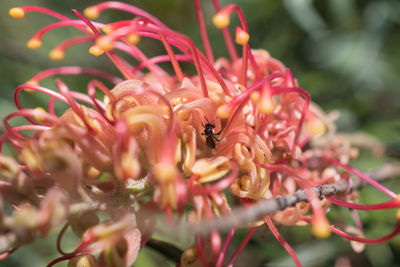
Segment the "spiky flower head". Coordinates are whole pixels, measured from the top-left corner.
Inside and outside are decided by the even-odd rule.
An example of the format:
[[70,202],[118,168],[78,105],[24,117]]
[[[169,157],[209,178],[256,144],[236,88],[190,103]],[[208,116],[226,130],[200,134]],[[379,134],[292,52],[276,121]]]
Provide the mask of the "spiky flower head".
[[[187,220],[193,224],[228,216],[239,206],[251,208],[261,201],[305,189],[308,200],[269,215],[262,216],[246,224],[233,226],[223,244],[218,229],[214,229],[205,236],[195,235],[195,244],[182,254],[181,266],[210,265],[222,266],[231,240],[238,227],[250,229],[240,246],[228,263],[230,267],[259,226],[266,225],[289,252],[297,265],[301,265],[292,249],[284,241],[273,224],[291,225],[310,224],[316,237],[325,238],[332,232],[359,242],[372,241],[363,237],[353,237],[332,226],[326,216],[332,203],[351,208],[372,209],[395,208],[399,206],[397,195],[346,164],[357,157],[357,151],[344,141],[336,137],[331,117],[320,110],[311,100],[309,93],[300,87],[290,70],[266,51],[250,49],[251,38],[242,10],[234,3],[222,8],[213,0],[216,11],[213,22],[223,32],[230,58],[215,59],[206,31],[199,1],[195,0],[205,55],[188,37],[169,28],[147,12],[122,2],[104,2],[87,8],[83,14],[75,10],[73,19],[42,7],[32,6],[12,8],[9,13],[13,18],[21,18],[30,12],[39,12],[54,17],[57,21],[42,28],[26,43],[29,49],[39,49],[43,36],[53,29],[67,26],[76,28],[81,35],[65,40],[49,53],[51,60],[62,60],[71,46],[88,43],[88,53],[97,56],[107,56],[120,72],[118,77],[98,69],[74,66],[52,68],[39,73],[17,88],[14,95],[18,110],[4,119],[6,131],[1,140],[11,146],[17,160],[0,155],[1,200],[12,202],[16,211],[11,215],[1,214],[0,233],[9,240],[2,253],[9,253],[19,246],[32,240],[37,231],[44,235],[65,221],[57,246],[62,256],[48,265],[69,259],[69,266],[131,266],[142,246],[148,242],[154,232],[154,222],[158,213],[164,214],[168,221],[181,220],[188,209]],[[339,199],[331,197],[323,200],[310,188],[323,184],[333,184],[348,178],[347,173],[354,174],[392,197],[393,201],[373,206],[355,204],[355,193],[342,194]],[[93,77],[87,85],[87,94],[72,90],[60,77],[66,75],[88,75]],[[28,92],[49,95],[48,106],[31,109],[22,106],[20,96]],[[149,59],[137,46],[142,38],[154,39],[163,45],[165,52]],[[132,14],[132,19],[105,24],[93,21],[110,9],[118,9]],[[61,250],[61,237],[69,225],[82,242],[71,253]],[[241,24],[236,27],[234,44],[228,30],[231,16],[235,11]],[[42,80],[55,76],[55,90],[41,87]],[[183,61],[193,63],[196,73],[185,73],[180,66]],[[63,102],[69,106],[61,115],[55,111],[56,102]],[[10,121],[16,117],[25,117],[27,124],[16,126]],[[160,66],[161,62],[169,62],[175,73],[170,74]],[[99,212],[107,213],[107,219],[99,216]],[[242,49],[239,56],[236,51],[236,45]],[[132,58],[140,62],[132,66]],[[390,237],[399,231],[398,225]],[[357,228],[357,235],[362,236],[362,231]]]

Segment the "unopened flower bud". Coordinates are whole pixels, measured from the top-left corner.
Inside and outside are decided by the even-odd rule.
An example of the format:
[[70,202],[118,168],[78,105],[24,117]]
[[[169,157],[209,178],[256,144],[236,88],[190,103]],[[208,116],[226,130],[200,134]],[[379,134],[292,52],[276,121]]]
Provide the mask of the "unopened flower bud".
[[89,229],[89,228],[98,224],[99,222],[99,218],[96,212],[92,211],[90,211],[80,215],[74,216],[71,220],[71,227],[74,233],[78,236],[82,236],[85,231]]
[[153,167],[153,174],[156,180],[161,183],[166,183],[171,182],[174,180],[175,180],[177,173],[175,166],[165,163],[160,163]]
[[184,251],[184,252],[181,257],[181,261],[182,267],[185,266],[193,266],[193,265],[198,259],[198,252],[196,248],[196,247],[193,246]]
[[306,122],[306,126],[308,130],[313,136],[317,136],[321,135],[325,133],[325,127],[324,123],[320,120],[314,117],[312,118]]
[[8,181],[10,182],[14,180],[17,176],[20,171],[20,169],[17,162],[13,159],[4,155],[0,154],[0,180]]
[[86,163],[84,163],[83,166],[83,177],[86,181],[90,182],[95,180],[102,174],[99,170],[92,166]]
[[44,169],[43,162],[41,158],[32,148],[30,143],[29,143],[23,147],[19,155],[19,157],[20,161],[24,163],[27,167],[31,174],[36,175],[38,176],[43,174],[44,173]]
[[125,233],[131,229],[136,225],[135,218],[133,215],[128,214],[118,219],[113,219],[94,226],[88,229],[83,235],[82,239],[91,242],[91,246],[87,247],[85,251],[92,253],[102,251],[106,248],[113,246],[120,240]]
[[17,233],[21,234],[27,231],[35,228],[38,226],[40,218],[39,211],[38,209],[32,206],[28,205],[25,205],[21,207],[15,213],[13,219],[14,219],[13,224],[14,229]]
[[52,229],[60,224],[67,217],[68,213],[69,205],[69,201],[67,196],[65,192],[57,188],[52,188],[54,189],[49,190],[44,199],[42,200],[40,210],[40,228],[43,235],[45,235]]
[[228,158],[220,156],[215,158],[205,159],[201,159],[197,161],[192,168],[192,173],[200,175],[200,177],[197,181],[201,183],[205,183],[212,182],[219,179],[223,177],[230,171],[231,167]]
[[81,255],[73,258],[68,262],[68,267],[96,267],[97,265],[94,256],[90,255]]
[[17,237],[15,233],[9,232],[10,233],[1,234],[0,237],[0,254],[6,253],[6,252],[11,250],[17,246]]
[[20,193],[24,195],[29,195],[29,196],[32,200],[37,198],[38,197],[34,194],[33,193],[35,189],[34,190],[34,185],[32,179],[27,176],[24,172],[20,172],[17,177],[13,182],[13,184],[18,191]]
[[126,253],[127,253],[127,244],[126,239],[122,238],[113,246],[111,246],[107,248],[102,252],[102,256],[106,264],[106,266],[115,267],[121,266],[125,266],[124,262]]
[[266,89],[262,91],[261,98],[259,106],[262,113],[267,115],[272,113],[274,111],[275,107],[275,105],[272,96],[269,91],[270,90]]

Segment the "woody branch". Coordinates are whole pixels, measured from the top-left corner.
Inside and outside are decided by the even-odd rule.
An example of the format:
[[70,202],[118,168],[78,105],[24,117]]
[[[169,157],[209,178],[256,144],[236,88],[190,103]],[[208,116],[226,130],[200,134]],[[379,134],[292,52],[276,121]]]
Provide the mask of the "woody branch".
[[[231,214],[222,218],[213,220],[201,221],[193,225],[184,225],[184,228],[193,233],[203,235],[208,233],[215,229],[228,229],[240,225],[244,225],[253,221],[263,216],[273,214],[278,211],[282,210],[301,202],[308,202],[308,197],[305,189],[301,189],[292,194],[279,196],[275,198],[266,200],[261,200],[256,204],[250,207],[240,208],[233,210]],[[310,189],[322,200],[325,196],[334,195],[351,190],[355,190],[360,188],[366,184],[363,180],[357,179],[348,181],[348,180],[343,179],[338,182],[333,184],[325,184],[314,187]],[[400,175],[400,163],[387,163],[378,169],[369,173],[370,176],[376,181],[383,181]]]

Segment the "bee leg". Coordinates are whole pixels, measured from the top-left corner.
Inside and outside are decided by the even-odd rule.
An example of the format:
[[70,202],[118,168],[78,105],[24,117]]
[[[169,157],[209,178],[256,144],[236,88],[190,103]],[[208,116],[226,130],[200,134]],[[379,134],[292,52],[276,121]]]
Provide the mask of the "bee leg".
[[222,130],[217,133],[214,134],[216,135],[220,135],[222,132]]
[[218,142],[221,142],[220,138],[219,140],[215,135],[211,136]]

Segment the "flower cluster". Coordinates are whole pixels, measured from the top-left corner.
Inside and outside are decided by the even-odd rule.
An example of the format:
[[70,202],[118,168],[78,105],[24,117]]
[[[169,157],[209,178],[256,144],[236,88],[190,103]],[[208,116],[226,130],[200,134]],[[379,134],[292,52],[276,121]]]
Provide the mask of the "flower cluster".
[[[40,48],[42,37],[53,29],[69,26],[84,34],[66,40],[51,51],[49,56],[54,60],[62,60],[69,47],[81,44],[90,43],[89,53],[97,56],[106,55],[122,74],[118,77],[98,69],[90,69],[74,66],[53,68],[40,72],[15,90],[14,99],[18,109],[4,118],[5,131],[0,144],[7,142],[16,159],[0,154],[0,201],[10,203],[15,211],[8,215],[1,206],[0,213],[1,254],[3,258],[34,238],[37,232],[43,235],[64,222],[56,247],[62,256],[48,265],[69,259],[69,266],[129,266],[134,262],[138,252],[151,238],[157,213],[163,213],[168,221],[186,219],[193,224],[230,215],[233,208],[239,206],[252,207],[262,200],[293,193],[305,188],[309,200],[246,224],[233,227],[223,241],[217,228],[205,236],[195,235],[193,246],[182,254],[180,266],[223,266],[232,266],[258,227],[267,226],[293,258],[297,266],[302,266],[296,255],[276,229],[275,224],[290,225],[312,224],[313,234],[324,239],[333,232],[356,242],[384,242],[400,231],[399,224],[390,235],[377,239],[365,239],[357,215],[353,213],[357,227],[351,230],[356,236],[348,234],[330,224],[326,214],[332,204],[350,208],[371,210],[400,207],[397,195],[346,164],[357,157],[357,150],[336,136],[332,117],[322,112],[310,99],[309,92],[299,87],[290,70],[266,51],[250,49],[248,28],[242,10],[234,3],[221,8],[218,1],[213,1],[216,12],[212,22],[222,31],[230,58],[215,59],[207,34],[199,0],[195,0],[196,11],[204,49],[204,55],[189,37],[172,30],[147,12],[121,2],[104,2],[87,8],[82,14],[74,9],[75,18],[70,18],[43,7],[27,6],[10,9],[10,16],[20,19],[30,12],[39,12],[54,17],[57,21],[42,28],[26,44],[31,49]],[[321,200],[310,188],[323,184],[330,184],[350,178],[351,173],[392,197],[389,202],[375,205],[357,205],[357,193],[350,192]],[[87,94],[72,90],[59,77],[66,75],[88,75],[94,78],[87,84]],[[104,24],[92,21],[109,8],[134,14],[133,19]],[[137,46],[141,38],[155,39],[165,47],[165,54],[149,58]],[[39,93],[48,95],[48,107],[24,108],[20,100],[22,93]],[[66,253],[61,247],[61,237],[69,226],[81,240],[74,251]],[[248,233],[230,260],[226,258],[228,248],[237,228],[249,228]],[[240,21],[233,40],[228,29],[232,13],[236,14]],[[191,62],[195,68],[196,74],[188,74],[181,69],[180,62]],[[55,76],[55,90],[40,86],[42,80]],[[56,109],[57,100],[69,107],[60,116]],[[159,66],[163,62],[169,62],[174,70],[173,75]],[[28,124],[17,125],[11,121],[18,116],[24,118]],[[235,46],[242,48],[239,57]],[[132,66],[132,58],[140,63]]]

